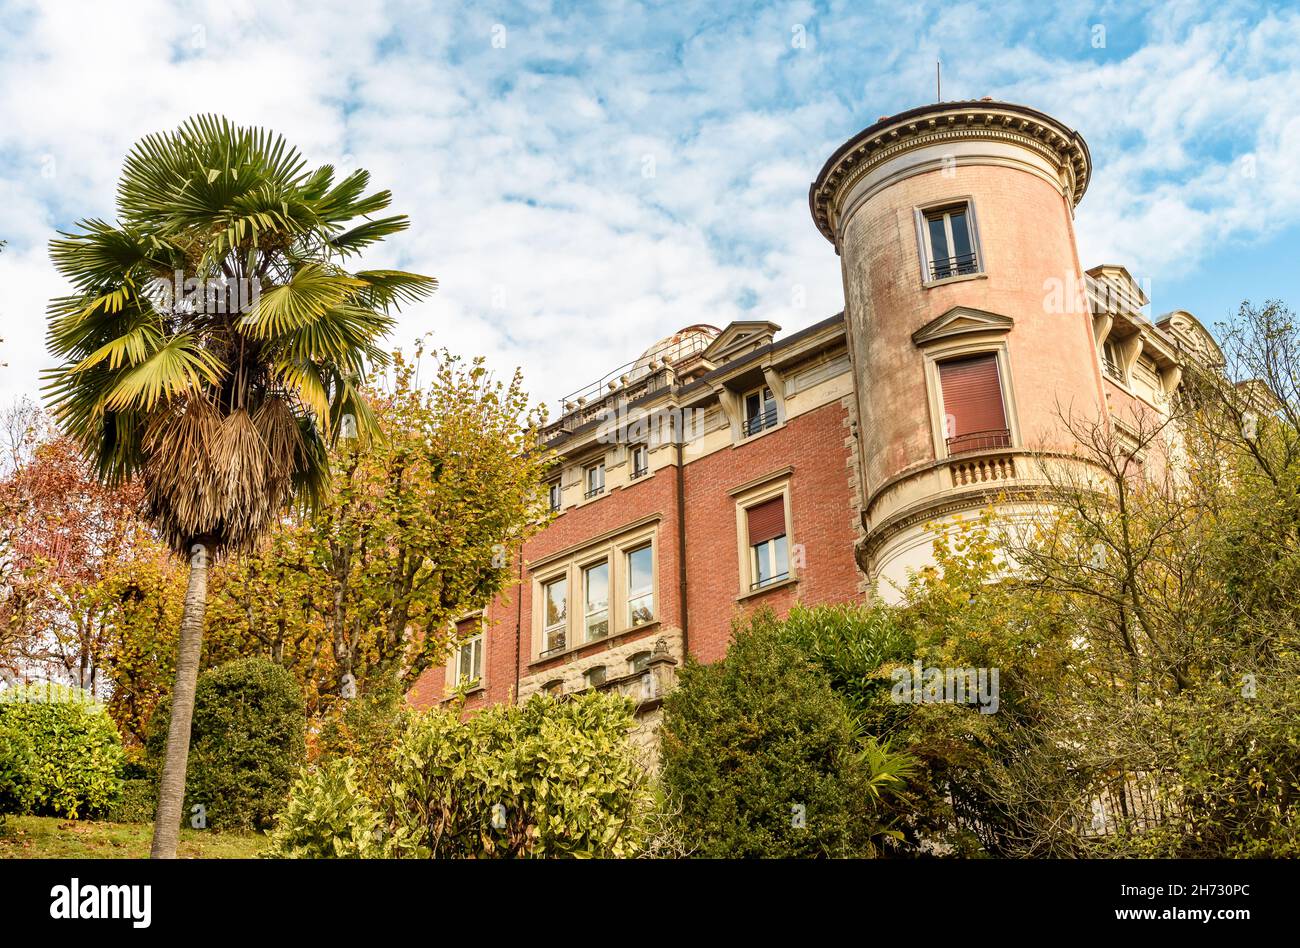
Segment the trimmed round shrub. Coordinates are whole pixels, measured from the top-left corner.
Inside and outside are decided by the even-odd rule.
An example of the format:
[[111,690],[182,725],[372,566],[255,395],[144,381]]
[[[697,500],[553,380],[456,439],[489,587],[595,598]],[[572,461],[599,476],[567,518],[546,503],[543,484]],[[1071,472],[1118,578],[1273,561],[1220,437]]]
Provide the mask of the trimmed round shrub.
[[119,792],[124,755],[119,734],[103,705],[87,697],[78,689],[61,686],[34,685],[8,690],[0,698],[0,731],[19,734],[20,739],[0,740],[0,744],[9,744],[10,751],[0,753],[9,762],[0,766],[18,777],[0,778],[9,787],[0,791],[13,811],[75,818],[102,815]]
[[[244,658],[204,671],[197,683],[187,774],[184,819],[188,824],[196,806],[203,807],[207,827],[215,829],[268,829],[288,798],[290,786],[304,762],[306,722],[303,697],[293,675],[282,666],[262,658]],[[161,702],[150,723],[146,750],[156,772],[161,770],[172,704],[169,696]]]

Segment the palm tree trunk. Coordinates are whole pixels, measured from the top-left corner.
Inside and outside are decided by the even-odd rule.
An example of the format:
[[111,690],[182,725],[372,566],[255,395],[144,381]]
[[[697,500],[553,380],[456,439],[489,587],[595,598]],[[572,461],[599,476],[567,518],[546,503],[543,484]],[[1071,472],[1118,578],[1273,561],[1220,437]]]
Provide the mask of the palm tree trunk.
[[151,852],[151,859],[176,859],[183,804],[192,717],[200,658],[208,579],[208,547],[196,545],[190,560],[190,573],[180,630],[178,653],[169,724]]

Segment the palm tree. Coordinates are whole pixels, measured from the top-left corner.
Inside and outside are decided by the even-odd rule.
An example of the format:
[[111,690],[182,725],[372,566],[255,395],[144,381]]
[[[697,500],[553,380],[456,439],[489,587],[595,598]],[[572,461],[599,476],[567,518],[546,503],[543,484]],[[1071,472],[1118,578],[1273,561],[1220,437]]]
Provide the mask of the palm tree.
[[438,285],[433,278],[396,270],[346,271],[341,264],[364,248],[409,226],[405,215],[374,217],[391,203],[388,190],[366,195],[370,175],[359,169],[336,182],[332,166],[308,169],[303,158],[278,135],[201,115],[172,132],[145,137],[128,154],[117,192],[118,224],[86,219],[51,243],[51,259],[75,290],[49,304],[48,348],[61,364],[48,372],[47,392],[55,415],[109,484],[139,477],[153,524],[175,552],[190,557],[189,583],[181,623],[173,700],[151,856],[174,859],[181,821],[192,709],[201,648],[209,562],[224,552],[249,549],[291,501],[310,504],[328,482],[327,446],[343,430],[364,439],[377,432],[360,387],[369,368],[386,360],[379,343],[392,327],[397,306],[427,297]]

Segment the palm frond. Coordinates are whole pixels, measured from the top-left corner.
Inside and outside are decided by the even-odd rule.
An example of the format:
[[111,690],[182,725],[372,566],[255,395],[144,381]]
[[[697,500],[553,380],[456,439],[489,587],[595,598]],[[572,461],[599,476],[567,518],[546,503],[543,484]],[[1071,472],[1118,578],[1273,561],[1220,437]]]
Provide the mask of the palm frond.
[[335,307],[340,306],[351,294],[366,286],[364,282],[337,270],[320,265],[310,264],[297,269],[288,283],[263,292],[253,310],[242,319],[240,326],[253,338],[266,339],[308,329]]
[[104,396],[103,404],[106,409],[119,411],[130,409],[150,411],[162,400],[175,398],[201,390],[205,384],[215,385],[223,375],[223,367],[220,360],[200,346],[195,335],[185,332],[173,336],[141,363],[130,366],[120,374]]

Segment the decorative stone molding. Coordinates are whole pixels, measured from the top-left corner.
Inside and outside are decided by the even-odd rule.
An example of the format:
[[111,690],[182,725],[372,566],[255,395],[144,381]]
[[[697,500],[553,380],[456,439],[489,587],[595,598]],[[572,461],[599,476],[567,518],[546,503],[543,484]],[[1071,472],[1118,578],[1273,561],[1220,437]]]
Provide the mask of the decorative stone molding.
[[1026,149],[1052,169],[1073,205],[1077,205],[1087,188],[1091,173],[1091,161],[1086,143],[1080,135],[1049,116],[1022,105],[986,101],[936,103],[886,118],[859,133],[832,155],[810,187],[809,204],[816,226],[826,238],[836,245],[842,201],[857,182],[892,159],[916,149],[978,140]]
[[1009,317],[961,305],[952,308],[913,333],[912,340],[917,346],[923,346],[939,340],[971,333],[984,332],[1009,332],[1013,325],[1013,320]]

